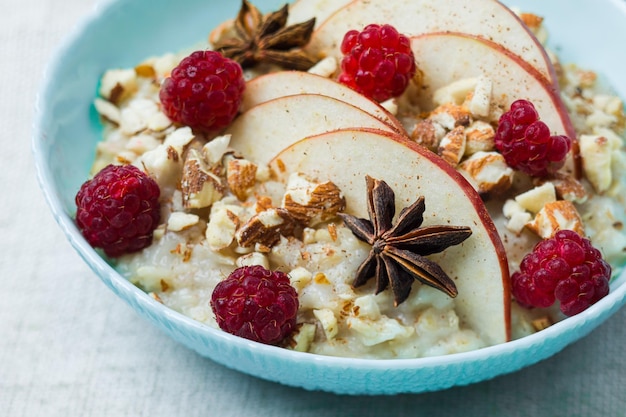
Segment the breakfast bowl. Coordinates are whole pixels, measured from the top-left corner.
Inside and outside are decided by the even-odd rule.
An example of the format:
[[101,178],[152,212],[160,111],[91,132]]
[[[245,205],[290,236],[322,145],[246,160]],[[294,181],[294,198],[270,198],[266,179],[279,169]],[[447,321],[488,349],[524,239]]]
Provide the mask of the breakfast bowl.
[[[596,328],[622,307],[626,299],[626,275],[620,274],[612,279],[609,294],[582,312],[557,322],[541,331],[503,343],[465,352],[411,359],[378,359],[339,357],[301,352],[264,344],[238,337],[200,322],[169,308],[123,276],[107,258],[87,244],[76,224],[75,194],[90,175],[97,145],[103,134],[100,116],[93,105],[103,73],[110,68],[131,68],[147,57],[183,50],[206,40],[211,29],[236,16],[238,4],[231,2],[187,0],[175,4],[164,0],[118,0],[100,4],[72,33],[56,53],[45,73],[37,104],[33,150],[39,182],[54,217],[73,247],[105,285],[150,323],[181,344],[218,363],[241,372],[272,381],[309,390],[320,390],[343,394],[366,394],[370,395],[427,392],[475,383],[516,371],[550,357]],[[508,4],[544,17],[549,36],[548,45],[558,53],[561,63],[573,62],[582,67],[596,71],[607,85],[621,97],[626,97],[626,79],[622,74],[626,57],[616,52],[622,50],[621,40],[626,38],[626,3],[620,0],[539,2],[531,0],[519,0]],[[254,5],[265,11],[278,9],[283,3],[275,0],[258,1]]]

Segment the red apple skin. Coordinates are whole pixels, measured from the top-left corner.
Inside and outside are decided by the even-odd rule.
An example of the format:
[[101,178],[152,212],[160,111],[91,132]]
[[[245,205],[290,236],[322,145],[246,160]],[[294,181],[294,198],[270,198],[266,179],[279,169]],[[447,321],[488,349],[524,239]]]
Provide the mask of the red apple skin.
[[[560,124],[550,126],[552,133],[567,135],[572,141],[572,148],[570,152],[572,163],[571,171],[579,179],[582,175],[582,169],[577,134],[567,109],[562,99],[557,85],[545,79],[537,69],[499,44],[481,37],[464,33],[454,32],[434,32],[412,37],[411,39],[419,68],[419,49],[427,47],[429,43],[444,39],[450,42],[464,42],[473,41],[478,43],[488,51],[492,51],[500,55],[507,61],[516,64],[532,78],[536,84],[544,90],[549,100],[549,107],[543,110],[543,115],[552,112],[557,115]],[[521,98],[527,98],[514,94],[509,94],[499,102],[506,110],[514,100]],[[467,76],[475,76],[475,74]]]
[[[399,133],[404,134],[405,130],[400,121],[378,103],[342,84],[333,79],[324,77],[306,72],[296,71],[279,71],[258,76],[247,82],[242,101],[241,111],[245,112],[251,108],[266,101],[288,95],[305,94],[318,94],[325,95],[358,107],[371,114],[392,127]],[[270,93],[264,92],[269,88],[274,90]],[[259,93],[263,97],[258,97]]]
[[[326,141],[331,144],[333,134],[350,134],[356,137],[361,134],[377,136],[382,140],[387,139],[406,147],[407,152],[414,152],[417,158],[423,158],[433,163],[437,168],[441,170],[440,174],[449,176],[462,190],[464,194],[474,208],[483,228],[489,237],[493,248],[497,256],[501,273],[502,299],[506,342],[511,339],[510,307],[511,298],[510,293],[510,279],[506,252],[496,228],[480,196],[466,179],[451,166],[436,154],[422,146],[415,143],[405,136],[374,129],[356,129],[342,129],[332,132],[328,132],[320,135],[307,137],[285,149],[273,158],[270,165],[274,175],[279,179],[284,179],[289,173],[282,156],[288,152],[297,153],[299,144],[309,141]],[[294,170],[299,169],[294,166]],[[428,206],[428,196],[426,202]]]
[[[558,81],[555,69],[543,46],[515,12],[498,1],[485,2],[489,7],[477,8],[475,0],[443,0],[433,1],[411,0],[354,0],[333,13],[322,22],[318,24],[308,48],[314,55],[329,55],[341,58],[339,49],[343,34],[349,29],[360,30],[369,23],[390,24],[407,36],[417,36],[425,33],[457,31],[493,40],[524,60],[524,56],[535,61],[528,64],[535,67],[545,80],[557,87]],[[522,37],[524,41],[521,46],[516,46],[515,37]],[[411,16],[411,21],[405,18]],[[490,24],[498,21],[497,25]]]

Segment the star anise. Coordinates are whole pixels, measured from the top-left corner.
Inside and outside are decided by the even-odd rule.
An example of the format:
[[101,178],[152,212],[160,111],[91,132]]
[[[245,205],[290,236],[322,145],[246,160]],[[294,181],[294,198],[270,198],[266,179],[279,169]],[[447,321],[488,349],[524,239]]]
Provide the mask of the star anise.
[[253,66],[258,63],[263,62],[274,64],[286,69],[307,70],[315,64],[314,60],[304,52],[301,48],[307,44],[311,37],[315,23],[315,18],[294,25],[286,26],[288,15],[288,4],[280,9],[265,16],[253,5],[246,0],[242,0],[242,6],[234,23],[235,37],[219,40],[213,47],[225,56],[236,61],[245,68]]
[[367,258],[357,270],[352,286],[357,287],[365,284],[372,277],[376,276],[376,295],[384,290],[390,285],[394,295],[394,302],[396,307],[407,299],[414,279],[438,289],[454,298],[458,293],[455,283],[436,262],[425,257],[428,255],[441,252],[451,246],[459,244],[469,237],[472,232],[469,227],[440,225],[421,227],[425,210],[425,199],[421,196],[411,205],[402,209],[395,224],[391,224],[395,214],[395,195],[388,183],[366,176],[369,220],[355,217],[344,213],[340,214],[345,224],[357,238],[370,244],[372,248]]

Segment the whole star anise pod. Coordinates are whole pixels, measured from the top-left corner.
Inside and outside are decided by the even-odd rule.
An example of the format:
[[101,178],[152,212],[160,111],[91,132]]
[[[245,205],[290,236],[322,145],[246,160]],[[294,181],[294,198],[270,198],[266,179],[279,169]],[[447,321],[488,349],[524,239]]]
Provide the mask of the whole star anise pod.
[[236,61],[244,68],[250,67],[262,62],[278,65],[286,69],[307,70],[316,63],[301,48],[307,44],[311,37],[315,23],[315,18],[290,26],[286,26],[288,15],[288,4],[280,9],[265,16],[253,5],[247,1],[243,0],[242,6],[234,23],[235,37],[219,40],[214,46],[215,50]]
[[420,197],[412,204],[401,211],[395,225],[391,224],[395,214],[395,195],[388,183],[366,176],[369,220],[355,217],[344,213],[339,214],[345,224],[357,238],[370,244],[372,248],[367,258],[358,268],[353,284],[354,288],[363,285],[372,277],[376,277],[376,294],[380,293],[390,285],[394,295],[394,303],[396,307],[407,299],[414,279],[438,289],[454,298],[458,293],[455,283],[443,270],[439,265],[425,256],[441,252],[451,246],[459,244],[469,237],[472,232],[469,227],[440,225],[421,227],[425,205],[425,197]]

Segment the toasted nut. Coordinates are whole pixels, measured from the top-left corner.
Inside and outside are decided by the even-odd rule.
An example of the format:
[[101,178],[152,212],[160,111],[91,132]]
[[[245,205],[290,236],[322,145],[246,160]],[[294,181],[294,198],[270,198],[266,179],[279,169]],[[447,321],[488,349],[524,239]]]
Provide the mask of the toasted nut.
[[304,225],[311,226],[328,220],[336,216],[337,213],[345,209],[345,199],[337,186],[333,183],[329,181],[321,183],[317,183],[313,182],[303,174],[295,173],[289,177],[282,203],[282,207],[288,211],[292,217]]
[[181,183],[184,207],[189,208],[203,208],[209,206],[223,197],[225,192],[225,187],[220,178],[211,172],[210,168],[196,149],[190,149],[183,167],[183,173]]
[[544,19],[540,16],[530,13],[524,12],[519,14],[519,16],[522,21],[529,29],[534,30],[538,29],[541,25]]
[[464,126],[457,126],[445,135],[440,142],[437,153],[453,167],[457,166],[465,152],[466,143],[465,130]]
[[411,133],[411,138],[417,143],[433,151],[438,149],[440,141],[446,135],[446,130],[439,124],[434,122],[430,119],[426,119],[417,123]]
[[470,182],[479,193],[490,193],[494,194],[501,193],[509,189],[513,182],[514,171],[508,166],[502,155],[496,152],[477,152],[459,164],[459,170]]
[[270,248],[279,242],[281,236],[292,236],[297,228],[297,222],[288,211],[282,208],[271,208],[255,215],[236,232],[236,238],[239,245],[243,247],[250,247],[259,244],[267,248]]
[[479,151],[487,152],[495,150],[495,130],[490,124],[482,121],[475,121],[465,129],[466,139],[465,155],[471,155]]
[[458,126],[468,126],[471,121],[471,114],[468,108],[462,105],[458,105],[453,103],[444,103],[436,108],[429,114],[428,118],[438,123],[448,130],[451,130]]
[[547,203],[544,206],[537,214],[532,222],[526,226],[539,236],[545,239],[552,237],[558,230],[572,230],[584,237],[585,233],[584,226],[581,218],[577,210],[572,202],[564,200],[560,200]]
[[137,76],[147,78],[155,78],[156,76],[156,71],[152,65],[148,62],[144,62],[137,65],[134,69]]
[[254,185],[256,181],[256,177],[257,165],[247,160],[230,158],[227,163],[226,172],[226,177],[229,188],[240,201],[245,201],[248,196],[249,191]]

